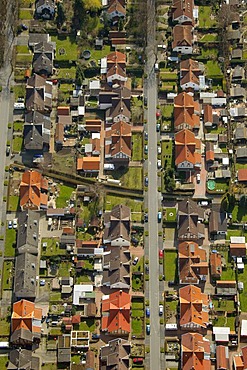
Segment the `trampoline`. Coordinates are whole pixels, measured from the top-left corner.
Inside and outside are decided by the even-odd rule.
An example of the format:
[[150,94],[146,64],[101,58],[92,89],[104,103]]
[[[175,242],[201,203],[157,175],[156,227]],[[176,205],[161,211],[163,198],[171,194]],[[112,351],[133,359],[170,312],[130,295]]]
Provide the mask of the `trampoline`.
[[215,190],[216,186],[215,181],[213,180],[208,180],[207,182],[207,186],[208,190],[213,190],[211,191]]

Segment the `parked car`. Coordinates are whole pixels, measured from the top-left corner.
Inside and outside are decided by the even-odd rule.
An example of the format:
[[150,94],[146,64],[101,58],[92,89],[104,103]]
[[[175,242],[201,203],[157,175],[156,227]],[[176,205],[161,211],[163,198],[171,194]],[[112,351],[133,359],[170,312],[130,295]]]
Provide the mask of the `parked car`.
[[157,163],[157,168],[160,169],[161,169],[162,166],[161,161],[162,160],[158,160]]
[[150,324],[146,324],[146,331],[147,335],[150,335]]
[[10,152],[10,146],[7,146],[6,149],[6,155],[9,156]]
[[92,339],[99,339],[100,338],[100,334],[94,333],[92,333]]
[[146,274],[149,274],[149,265],[146,264],[145,266],[145,270]]
[[133,358],[133,363],[142,364],[143,362],[143,358]]
[[157,216],[159,224],[162,220],[162,213],[163,212],[159,211]]
[[136,265],[138,263],[139,259],[139,257],[135,257],[133,261],[133,265]]
[[146,214],[148,213],[144,214],[144,222],[148,222],[148,214]]
[[156,124],[156,131],[159,132],[160,130],[160,124],[158,124],[160,123]]
[[150,308],[148,307],[146,307],[146,317],[150,317]]
[[139,242],[137,238],[133,237],[131,237],[131,241],[134,246],[137,246]]
[[148,133],[146,132],[145,131],[144,136],[145,140],[148,140]]
[[163,305],[159,305],[159,316],[162,316],[164,311],[164,309]]
[[160,154],[161,154],[162,151],[161,146],[158,146],[157,149],[157,153]]
[[149,183],[148,177],[145,177],[144,183],[147,188],[148,185],[148,181]]
[[144,154],[148,154],[148,146],[146,144],[144,147]]
[[10,221],[12,220],[8,221],[8,229],[12,229],[12,221]]
[[161,258],[162,260],[163,256],[163,250],[159,250],[159,258]]
[[16,218],[14,219],[13,220],[13,228],[16,229],[18,225],[18,219]]
[[175,282],[173,281],[168,281],[168,287],[172,287],[175,286]]

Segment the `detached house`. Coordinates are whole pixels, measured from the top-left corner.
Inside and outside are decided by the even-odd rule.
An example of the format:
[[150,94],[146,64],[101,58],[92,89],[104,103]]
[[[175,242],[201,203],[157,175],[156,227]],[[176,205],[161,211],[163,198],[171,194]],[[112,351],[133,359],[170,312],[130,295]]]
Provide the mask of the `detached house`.
[[199,62],[191,59],[187,59],[189,60],[184,60],[180,62],[180,85],[182,89],[182,90],[191,89],[197,91],[198,91],[200,87],[200,83],[199,76],[203,74],[202,73],[199,67]]
[[111,335],[124,336],[128,336],[131,330],[130,323],[131,295],[120,290],[118,291],[102,297],[102,309],[101,330],[107,334]]
[[42,77],[36,74],[35,74],[27,80],[26,91],[26,109],[28,112],[37,111],[44,114],[50,113],[52,109],[52,82],[46,80]]
[[179,289],[180,305],[180,325],[181,329],[188,330],[195,330],[206,329],[209,322],[209,298],[207,294],[202,293],[200,288],[192,285],[188,285]]
[[194,22],[193,9],[194,11],[194,0],[173,0],[172,7],[172,18],[173,22],[177,22],[180,24],[193,24]]
[[109,244],[114,247],[115,246],[125,246],[130,247],[130,217],[131,213],[129,207],[122,205],[118,205],[113,208],[111,212],[104,213],[104,226],[105,226],[104,230],[103,241],[105,244]]
[[201,154],[200,152],[201,144],[199,139],[196,139],[194,133],[187,129],[183,129],[175,134],[175,163],[177,170],[186,171],[192,171],[196,169],[201,169]]
[[121,98],[123,97],[119,97],[117,98],[113,98],[112,101],[112,106],[106,110],[106,125],[110,125],[114,122],[124,121],[129,123],[131,118],[130,104],[130,100]]
[[192,31],[193,27],[190,25],[176,25],[173,29],[173,37],[172,48],[173,52],[175,52],[183,54],[192,54],[193,50],[193,36]]
[[48,194],[47,196],[48,186],[48,181],[37,171],[30,170],[23,173],[19,191],[20,195],[20,206],[22,211],[27,209],[36,210],[47,208]]
[[196,241],[204,238],[204,225],[202,222],[204,219],[204,210],[199,206],[193,200],[189,198],[188,200],[185,200],[178,203],[178,240],[187,240]]
[[226,213],[221,211],[218,207],[213,207],[209,217],[209,237],[214,240],[221,239],[225,239],[227,232],[227,224]]
[[210,346],[210,341],[202,336],[201,334],[197,333],[186,333],[181,336],[181,369],[186,370],[192,370],[190,369],[199,370],[210,370],[211,366],[210,353],[211,353]]
[[34,303],[23,299],[22,300],[14,303],[13,306],[13,310],[11,320],[11,343],[19,346],[32,345],[32,343],[40,341],[41,333],[41,329],[42,309],[36,308]]
[[120,121],[113,124],[110,128],[106,129],[105,134],[105,160],[108,162],[112,162],[121,166],[127,166],[131,158],[131,127],[127,122]]
[[53,72],[54,47],[54,44],[50,42],[49,43],[45,42],[40,42],[34,46],[33,67],[33,72],[42,75],[46,76],[50,76]]
[[184,242],[179,244],[178,249],[178,264],[179,276],[180,284],[198,284],[202,281],[205,281],[208,274],[208,264],[205,250],[199,247],[197,243],[193,242]]
[[55,11],[55,4],[53,0],[37,0],[35,6],[36,10],[36,14],[41,17],[45,19],[50,19],[54,17]]
[[118,22],[119,18],[125,18],[126,16],[125,0],[109,0],[109,5],[107,11],[106,10],[108,18],[113,22],[113,24]]
[[183,92],[179,94],[174,98],[174,121],[175,131],[179,131],[184,129],[195,130],[200,128],[200,117],[199,119],[200,108],[199,103],[195,101],[194,100],[192,96],[184,92]]
[[32,111],[25,115],[25,120],[23,136],[24,136],[24,146],[25,150],[30,151],[34,153],[38,153],[42,154],[42,152],[49,150],[50,141],[50,137],[51,123],[50,117],[46,116],[43,114],[36,111]]
[[106,345],[101,347],[100,358],[100,365],[101,370],[113,370],[111,369],[120,370],[129,370],[130,366],[130,360],[131,344],[127,340],[120,338],[116,338],[118,339],[110,340]]

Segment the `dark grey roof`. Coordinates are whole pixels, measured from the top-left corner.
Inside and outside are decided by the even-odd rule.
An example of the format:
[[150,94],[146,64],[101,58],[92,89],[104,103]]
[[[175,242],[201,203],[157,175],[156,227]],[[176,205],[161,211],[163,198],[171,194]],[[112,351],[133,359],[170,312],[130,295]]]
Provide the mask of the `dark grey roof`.
[[[121,364],[121,370],[128,370],[130,365],[130,361],[129,357],[131,349],[131,347],[130,342],[121,338],[116,338],[118,339],[110,340],[107,345],[101,347],[101,352],[100,356],[101,362],[101,367],[99,367],[103,370],[120,369],[119,365]],[[121,359],[121,363],[120,364],[119,359]]]
[[14,290],[15,296],[20,299],[22,298],[33,299],[36,297],[36,280],[38,260],[37,257],[29,253],[24,253],[17,256],[16,259],[15,269]]
[[234,49],[232,51],[232,59],[242,59],[243,51],[242,49],[238,48]]
[[45,129],[50,130],[51,128],[51,121],[50,117],[43,114],[37,111],[31,111],[25,115],[25,123],[34,124],[34,125],[39,124],[37,125],[41,124]]
[[234,135],[236,140],[247,139],[247,127],[246,129],[245,125],[240,125],[236,127]]
[[227,223],[226,214],[225,212],[221,212],[218,210],[212,210],[209,217],[209,231],[210,233],[227,232]]
[[247,157],[247,148],[245,147],[240,147],[242,148],[237,148],[236,153],[237,159],[239,159],[244,158],[246,161]]
[[23,253],[27,252],[38,255],[39,224],[40,216],[39,212],[31,211],[33,210],[28,210],[28,212],[20,212],[18,220],[18,226],[17,243],[18,253]]
[[24,138],[24,146],[26,150],[43,150],[44,146],[44,144],[49,144],[49,136],[47,135],[42,135],[42,126],[40,125],[24,125],[24,130],[23,134]]
[[109,288],[120,289],[130,289],[130,254],[129,250],[122,247],[113,247],[111,251],[104,256],[104,262],[103,269],[104,267],[103,276],[103,284],[111,287]]
[[58,336],[58,348],[57,359],[58,363],[59,363],[66,362],[64,363],[70,362],[71,358],[71,354],[70,339],[71,338],[70,335],[60,335],[62,336]]
[[76,238],[75,235],[64,235],[64,233],[61,237],[60,242],[63,245],[69,244],[73,244],[74,246]]
[[183,215],[181,214],[188,215],[193,215],[198,216],[199,219],[203,220],[204,218],[204,211],[196,202],[189,198],[188,199],[181,201],[178,204],[178,211],[179,215]]
[[52,74],[53,68],[53,62],[45,53],[41,53],[41,54],[34,56],[33,65],[33,71],[36,73],[44,74],[48,75]]
[[[12,333],[11,338],[11,342],[14,343],[18,343],[27,342],[32,343],[34,338],[34,334],[30,331],[26,329],[22,328],[17,330],[16,330]],[[37,336],[38,336],[37,332],[36,335]]]
[[36,74],[33,75],[33,76],[28,79],[26,89],[26,107],[27,111],[31,111],[36,110],[40,112],[49,111],[51,110],[52,106],[52,84],[48,83],[44,78]]
[[9,359],[8,370],[39,370],[39,362],[40,362],[38,357],[33,357],[32,355],[32,351],[27,349],[19,348],[20,349],[15,349],[10,352],[9,355]]
[[232,74],[232,78],[239,79],[240,77],[240,79],[244,78],[245,72],[244,68],[241,66],[237,65],[234,69]]
[[40,43],[41,42],[48,42],[49,40],[49,34],[45,33],[44,34],[38,33],[29,33],[29,46],[33,46]]
[[40,42],[34,46],[34,54],[38,53],[40,54],[44,53],[45,54],[51,59],[52,59],[52,57],[54,49],[54,43],[50,42],[42,41]]
[[36,4],[36,8],[37,8],[44,5],[48,5],[55,8],[55,5],[53,0],[37,0]]
[[178,203],[178,235],[179,239],[190,240],[197,240],[204,236],[204,224],[197,222],[204,219],[204,210],[195,202],[189,198],[185,200]]
[[231,87],[230,90],[230,97],[234,98],[235,97],[246,97],[246,90],[242,87],[238,86],[236,87]]
[[115,239],[122,238],[125,240],[129,241],[130,239],[130,208],[124,205],[116,205],[112,210],[112,211],[104,214],[104,222],[105,226],[104,235],[104,240],[109,240],[114,241]]

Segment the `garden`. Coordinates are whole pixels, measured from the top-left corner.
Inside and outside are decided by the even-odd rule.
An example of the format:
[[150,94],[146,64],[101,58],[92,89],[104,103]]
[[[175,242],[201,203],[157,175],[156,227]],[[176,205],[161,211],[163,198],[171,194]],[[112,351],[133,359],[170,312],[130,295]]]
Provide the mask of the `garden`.
[[143,138],[142,133],[132,133],[132,161],[142,161],[143,157]]
[[60,185],[59,188],[59,195],[56,199],[56,204],[57,208],[63,208],[67,206],[71,197],[72,193],[75,189],[73,187],[65,185]]
[[164,256],[164,268],[165,280],[168,281],[176,282],[177,280],[178,275],[177,268],[177,252],[175,251],[165,251]]
[[15,256],[16,238],[16,231],[13,229],[8,229],[7,227],[6,231],[5,244],[4,256],[7,257],[13,257]]

